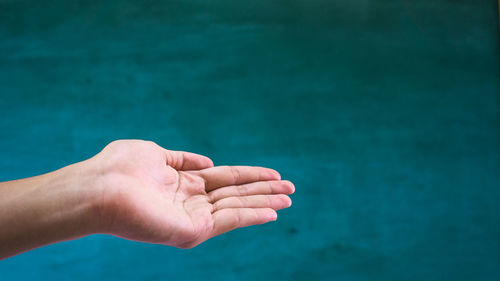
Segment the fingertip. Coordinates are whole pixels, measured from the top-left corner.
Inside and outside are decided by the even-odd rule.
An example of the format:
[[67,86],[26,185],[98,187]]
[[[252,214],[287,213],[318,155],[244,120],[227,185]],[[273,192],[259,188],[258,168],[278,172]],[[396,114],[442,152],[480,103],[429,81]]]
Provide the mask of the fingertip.
[[287,189],[286,190],[286,194],[293,194],[295,191],[295,186],[291,181],[287,180],[283,180],[282,182],[284,183]]
[[285,197],[284,201],[285,203],[285,208],[287,208],[291,206],[292,205],[292,201],[290,197],[286,196]]
[[280,173],[274,170],[272,170],[273,172],[271,173],[275,174],[272,176],[276,177],[273,179],[277,180],[281,180],[281,176]]
[[210,168],[215,166],[214,165],[213,160],[206,156],[202,156],[204,157],[204,161],[206,168]]
[[276,221],[277,219],[277,212],[275,210],[271,210],[269,217],[269,221]]
[[274,199],[270,200],[274,203],[271,204],[271,208],[275,210],[279,210],[290,207],[292,203],[290,197],[284,194],[279,194],[275,195],[270,195],[269,197]]
[[198,154],[189,152],[183,152],[183,165],[182,163],[181,169],[186,170],[199,170],[208,168],[212,168],[214,165],[213,161],[208,157],[203,155]]
[[258,212],[261,219],[261,222],[259,223],[266,223],[268,222],[277,220],[277,211],[271,208],[261,208],[259,209],[254,209]]
[[281,180],[281,176],[280,173],[275,170],[268,168],[262,168],[264,169],[263,173],[261,173],[263,179],[266,180]]

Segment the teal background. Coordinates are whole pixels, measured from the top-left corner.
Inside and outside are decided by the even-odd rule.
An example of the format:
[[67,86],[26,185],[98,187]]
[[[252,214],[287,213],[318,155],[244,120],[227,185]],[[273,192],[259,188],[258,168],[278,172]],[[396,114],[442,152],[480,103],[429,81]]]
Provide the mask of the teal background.
[[110,141],[123,138],[150,139],[167,148],[192,151],[208,155],[218,164],[242,164],[270,166],[297,185],[293,207],[280,212],[278,222],[234,231],[189,250],[143,244],[102,235],[51,245],[0,262],[0,280],[445,280],[500,280],[500,87],[497,2],[493,1],[444,1],[334,0],[172,1],[0,1],[0,180],[4,181],[44,173],[94,155]]

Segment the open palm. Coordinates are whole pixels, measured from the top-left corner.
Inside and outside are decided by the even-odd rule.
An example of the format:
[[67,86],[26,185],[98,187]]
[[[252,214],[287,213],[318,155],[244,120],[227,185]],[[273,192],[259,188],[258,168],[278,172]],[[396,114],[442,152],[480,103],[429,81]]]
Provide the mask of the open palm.
[[96,163],[104,170],[100,185],[102,189],[102,202],[101,213],[106,226],[103,232],[133,240],[170,245],[183,248],[190,248],[212,237],[240,227],[265,223],[276,219],[277,215],[274,211],[291,206],[291,199],[286,195],[295,192],[292,182],[280,180],[280,175],[274,170],[259,167],[237,166],[223,166],[213,167],[212,161],[206,157],[192,153],[167,150],[151,142],[137,141],[115,141],[92,159]]

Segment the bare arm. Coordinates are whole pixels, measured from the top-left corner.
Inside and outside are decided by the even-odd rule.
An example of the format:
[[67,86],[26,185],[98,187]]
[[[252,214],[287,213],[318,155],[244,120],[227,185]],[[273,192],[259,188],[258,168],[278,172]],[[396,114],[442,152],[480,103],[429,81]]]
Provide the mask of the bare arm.
[[276,210],[290,206],[292,201],[286,194],[294,193],[293,183],[282,181],[276,171],[260,167],[230,166],[213,167],[212,161],[206,157],[191,153],[166,150],[151,142],[129,140],[113,142],[91,159],[68,166],[54,172],[32,178],[0,183],[0,259],[4,258],[45,245],[97,233],[104,233],[142,242],[155,243],[185,248],[191,248],[208,239],[236,228],[268,222],[277,219]]
[[82,162],[47,174],[25,179],[0,183],[0,259],[44,245],[60,241],[78,238],[98,231],[100,226],[98,224],[98,210],[97,201],[91,190],[93,174],[85,169],[86,164]]

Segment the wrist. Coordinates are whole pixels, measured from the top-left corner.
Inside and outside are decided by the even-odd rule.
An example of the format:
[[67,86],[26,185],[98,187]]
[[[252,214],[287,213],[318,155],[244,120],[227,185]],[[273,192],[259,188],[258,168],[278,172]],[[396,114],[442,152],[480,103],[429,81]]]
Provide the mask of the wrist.
[[61,211],[71,213],[68,217],[70,222],[79,235],[83,236],[98,233],[102,233],[105,226],[102,211],[102,184],[100,184],[100,172],[91,159],[62,168],[54,173],[59,173],[54,177],[58,178],[65,183],[67,197],[65,197],[65,201],[62,205],[64,210]]

